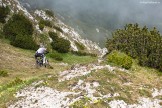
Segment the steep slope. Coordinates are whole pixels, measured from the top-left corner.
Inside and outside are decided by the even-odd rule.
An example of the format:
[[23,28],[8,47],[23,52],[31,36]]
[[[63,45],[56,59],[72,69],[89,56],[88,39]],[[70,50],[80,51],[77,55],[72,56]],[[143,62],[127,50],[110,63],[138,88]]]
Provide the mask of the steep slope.
[[[48,19],[54,22],[54,26],[55,27],[51,28],[46,27],[44,30],[44,32],[48,33],[46,32],[50,31],[59,32],[60,36],[70,41],[71,42],[71,46],[74,51],[78,51],[78,49],[75,43],[76,42],[77,42],[83,45],[89,53],[93,53],[92,52],[100,54],[102,53],[102,49],[94,42],[90,41],[91,40],[81,38],[81,36],[72,28],[66,25],[58,19],[57,18],[53,19],[49,18],[45,13],[45,11],[41,10],[36,10],[34,13],[38,16],[43,18],[45,20],[47,19],[48,21]],[[59,28],[60,28],[60,31],[56,30]]]
[[[9,76],[5,77],[1,77],[0,84],[0,107],[4,107],[6,106],[10,108],[21,107],[25,107],[54,108],[58,107],[59,108],[71,106],[76,107],[85,107],[94,108],[98,107],[101,108],[108,107],[115,108],[119,107],[128,108],[137,108],[135,107],[144,108],[150,108],[154,107],[157,108],[161,108],[162,102],[161,98],[162,94],[162,77],[160,73],[156,70],[138,66],[135,62],[130,70],[127,70],[112,66],[103,63],[101,64],[96,62],[90,61],[84,57],[80,58],[85,60],[84,64],[78,61],[72,65],[54,61],[50,59],[50,63],[55,69],[48,69],[44,68],[36,69],[34,63],[35,65],[34,56],[33,58],[34,51],[20,49],[9,45],[8,41],[0,39],[0,71],[3,70],[8,72]],[[18,82],[18,84],[11,86],[8,85],[17,77],[23,79],[24,82]]]
[[[77,63],[85,64],[96,61],[96,58],[87,56],[82,57],[73,55],[71,54],[62,55],[64,60],[60,62],[54,60],[54,59],[47,57],[51,66],[54,68],[52,69],[42,67],[40,68],[36,68],[35,64],[35,60],[34,57],[35,51],[27,50],[22,49],[14,47],[11,45],[10,45],[8,41],[3,39],[0,39],[0,108],[4,108],[9,101],[14,100],[14,98],[15,98],[13,94],[20,89],[32,83],[33,81],[42,80],[47,76],[50,75],[54,76],[58,74],[61,71],[63,71],[70,68],[73,65]],[[7,73],[7,76],[2,77],[4,73],[3,72]],[[23,82],[21,81],[22,79],[23,81]],[[18,77],[18,81],[17,79]]]
[[[25,8],[20,4],[18,0],[3,0],[3,5],[7,5],[11,8],[11,12],[14,13],[22,13],[32,21],[35,28],[35,32],[39,34],[48,33],[48,31],[58,32],[59,36],[64,38],[70,41],[71,45],[71,49],[75,51],[78,51],[78,46],[77,48],[76,41],[85,47],[85,51],[91,53],[95,53],[99,55],[100,55],[107,50],[105,49],[101,49],[96,43],[91,41],[87,39],[83,39],[74,29],[66,25],[60,20],[54,16],[55,17],[51,17],[46,14],[45,11],[41,10],[39,10],[31,11],[31,13]],[[39,27],[38,23],[40,18],[43,18],[45,20],[51,21],[53,26],[54,27],[46,27],[42,32],[39,28]],[[0,1],[1,3],[2,1],[2,0]]]
[[61,72],[56,76],[48,75],[45,80],[43,80],[36,82],[29,86],[23,89],[16,93],[16,98],[19,100],[10,105],[9,103],[9,108],[19,107],[23,107],[56,108],[76,108],[80,107],[83,108],[85,107],[90,108],[108,108],[106,107],[116,108],[120,107],[125,108],[153,108],[153,107],[157,108],[161,108],[162,100],[161,101],[162,91],[161,78],[156,72],[158,71],[154,70],[140,67],[135,64],[132,70],[127,70],[116,67],[113,67],[109,65],[93,64],[86,65],[76,65],[72,68]]
[[[64,61],[64,63],[56,61],[50,58],[49,59],[51,66],[55,68],[51,69],[43,68],[35,69],[34,51],[20,49],[14,47],[10,45],[8,41],[4,39],[0,39],[0,72],[6,72],[10,75],[6,77],[1,77],[0,82],[0,107],[6,107],[13,108],[17,107],[36,108],[66,108],[70,107],[75,108],[81,107],[82,108],[86,107],[91,108],[108,108],[106,107],[116,108],[120,107],[125,108],[150,108],[154,107],[157,108],[161,108],[162,104],[162,75],[156,70],[144,67],[138,66],[135,60],[133,65],[130,70],[126,70],[122,68],[109,65],[109,64],[102,62],[99,57],[97,63],[96,58],[90,57],[80,57],[72,55],[70,59],[71,64]],[[21,12],[32,21],[35,28],[35,33],[41,34],[43,33],[47,34],[49,30],[50,31],[57,32],[59,36],[64,38],[70,40],[71,44],[71,48],[75,51],[79,50],[75,44],[75,41],[85,45],[86,51],[98,53],[99,56],[103,56],[106,52],[106,49],[102,49],[96,44],[91,41],[82,39],[81,36],[70,27],[61,22],[60,20],[55,17],[51,17],[46,14],[44,10],[36,10],[29,13],[18,1],[14,0],[4,0],[3,3],[9,5],[11,8],[13,13],[16,12]],[[43,18],[45,20],[51,21],[54,27],[45,27],[43,31],[40,30],[38,24],[39,18]],[[2,4],[2,0],[0,0],[0,4]],[[81,60],[76,60],[77,57]],[[99,31],[98,29],[95,31]]]
[[[42,0],[20,0],[21,3],[27,8],[29,8],[29,4],[31,9],[32,7],[33,9],[38,8],[47,8],[47,7],[57,13],[54,14],[62,21],[67,25],[71,26],[73,28],[82,36],[98,43],[100,47],[104,47],[105,45],[104,43],[107,37],[111,37],[111,31],[106,27],[104,26],[109,26],[109,23],[105,23],[104,21],[108,21],[105,19],[110,19],[105,15],[104,17],[102,12],[101,12],[102,14],[98,14],[96,9],[90,9],[91,6],[93,6],[93,2],[92,5],[87,5],[86,1],[80,1],[77,4],[75,0],[73,2],[72,0],[68,1],[61,1],[57,0],[53,1],[47,0],[47,2],[43,2]],[[81,4],[85,3],[84,6],[80,6],[79,3],[81,2]],[[72,6],[77,5],[79,6],[74,7]],[[101,9],[97,7],[98,11],[99,10]],[[101,4],[103,2],[102,0]],[[88,0],[87,2],[89,2]],[[85,10],[84,8],[85,6]],[[87,12],[86,10],[87,8]],[[99,30],[96,30],[97,29]]]

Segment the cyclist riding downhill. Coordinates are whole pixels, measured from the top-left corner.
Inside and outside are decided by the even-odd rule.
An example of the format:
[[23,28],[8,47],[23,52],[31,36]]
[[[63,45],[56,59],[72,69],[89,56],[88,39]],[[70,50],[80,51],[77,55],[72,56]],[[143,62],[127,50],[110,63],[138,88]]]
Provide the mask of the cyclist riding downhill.
[[[36,65],[43,66],[45,63],[45,68],[46,66],[46,62],[48,62],[46,59],[45,54],[47,54],[48,53],[47,48],[43,47],[45,46],[41,44],[38,50],[36,51],[35,56],[36,61]],[[41,60],[38,59],[39,57],[40,59]]]

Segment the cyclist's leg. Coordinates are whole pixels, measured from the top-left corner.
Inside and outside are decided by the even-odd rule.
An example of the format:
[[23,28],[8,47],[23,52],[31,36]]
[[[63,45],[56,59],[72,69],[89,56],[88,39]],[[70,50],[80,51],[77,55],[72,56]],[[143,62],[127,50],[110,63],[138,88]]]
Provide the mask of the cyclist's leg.
[[43,64],[43,56],[40,52],[38,55],[39,55],[39,63],[41,67]]
[[45,55],[44,58],[44,65],[45,67],[49,66],[49,63]]
[[44,65],[46,61],[45,62],[46,58],[44,54],[42,54],[43,62]]
[[41,53],[37,53],[36,55],[36,59],[37,65],[42,66],[43,64],[42,58],[42,54]]

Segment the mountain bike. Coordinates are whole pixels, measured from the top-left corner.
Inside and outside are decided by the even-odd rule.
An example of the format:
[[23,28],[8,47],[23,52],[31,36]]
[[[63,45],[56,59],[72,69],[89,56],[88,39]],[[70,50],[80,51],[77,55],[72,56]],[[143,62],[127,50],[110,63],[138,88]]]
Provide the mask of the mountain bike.
[[37,57],[36,62],[36,66],[37,68],[40,67],[44,67],[42,66],[46,67],[49,66],[49,62],[46,58],[46,56],[44,56],[44,60],[45,62],[43,64],[43,57]]

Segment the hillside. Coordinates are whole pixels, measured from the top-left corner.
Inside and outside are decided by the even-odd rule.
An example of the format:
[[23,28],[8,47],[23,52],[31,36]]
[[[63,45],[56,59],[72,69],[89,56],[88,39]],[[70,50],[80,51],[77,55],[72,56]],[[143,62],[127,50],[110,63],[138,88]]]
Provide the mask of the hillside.
[[[100,47],[104,47],[106,45],[104,44],[107,37],[111,37],[111,33],[112,29],[109,30],[107,26],[109,26],[109,23],[105,23],[107,16],[105,15],[104,17],[101,13],[100,15],[97,10],[92,10],[85,6],[76,6],[74,10],[73,7],[74,4],[75,6],[76,1],[66,1],[66,0],[61,2],[57,0],[53,1],[48,0],[46,3],[42,3],[44,2],[40,0],[20,0],[20,3],[25,7],[29,9],[32,8],[32,9],[39,8],[47,8],[53,10],[56,16],[63,22],[67,25],[71,26],[76,31],[83,37],[93,41],[99,44]],[[87,5],[85,0],[80,4],[85,3],[84,5]],[[88,11],[85,10],[87,9]],[[92,5],[93,7],[93,4]],[[89,6],[90,8],[90,5]],[[104,21],[103,20],[104,18]]]
[[[102,52],[106,49],[101,49],[96,43],[92,41],[87,39],[83,39],[72,27],[68,26],[65,24],[54,15],[55,16],[51,16],[46,14],[46,10],[37,9],[30,11],[29,11],[24,7],[20,4],[18,0],[13,0],[15,1],[9,0],[3,0],[3,5],[5,5],[9,6],[11,10],[11,14],[16,13],[21,13],[28,18],[32,22],[35,29],[34,34],[36,39],[40,40],[39,37],[40,34],[48,35],[48,32],[51,31],[56,33],[61,37],[70,41],[72,51],[78,51],[79,49],[77,45],[76,46],[76,42],[79,43],[84,46],[86,52],[93,53],[95,53],[99,55],[103,53]],[[43,30],[40,30],[39,23],[42,18],[44,20],[50,22],[51,26],[51,27],[47,25],[48,26],[45,26]],[[47,39],[48,40],[48,44],[51,39]],[[49,36],[46,37],[49,38]],[[1,0],[0,3],[2,2]]]
[[[20,107],[37,107],[58,108],[70,106],[75,108],[80,107],[101,108],[109,106],[113,108],[122,107],[130,107],[152,108],[152,107],[161,108],[162,85],[162,78],[161,74],[156,70],[138,66],[135,61],[131,70],[127,70],[102,63],[102,64],[95,62],[95,59],[84,57],[75,62],[71,59],[72,61],[57,62],[49,58],[51,66],[54,68],[52,69],[48,69],[44,68],[36,69],[34,65],[35,64],[33,56],[34,52],[29,50],[24,50],[10,46],[6,40],[0,40],[0,49],[1,53],[0,58],[0,64],[1,70],[8,72],[9,76],[5,77],[1,77],[0,83],[1,91],[0,103],[1,107],[8,106],[9,108]],[[20,78],[23,82],[20,81],[12,86],[8,85],[13,82],[16,77]],[[84,61],[80,60],[84,59]],[[4,86],[7,84],[8,86]],[[88,64],[87,59],[89,62]]]
[[[0,0],[0,6],[6,7],[0,9],[0,13],[6,14],[7,12],[1,9],[8,9],[7,6],[11,11],[9,14],[5,15],[5,21],[0,23],[0,108],[162,108],[162,74],[159,70],[138,65],[140,60],[134,59],[122,52],[115,50],[108,54],[106,48],[101,48],[94,42],[90,40],[82,38],[79,33],[75,31],[75,29],[65,24],[48,9],[32,9],[29,4],[27,9],[17,0]],[[49,66],[45,67],[37,67],[35,61],[34,55],[35,53],[35,49],[29,49],[36,44],[36,48],[43,43],[48,48],[49,52],[46,56],[49,61]],[[70,47],[65,54],[56,49],[52,48],[58,46],[62,49],[66,47],[66,41]],[[95,30],[102,33],[101,28],[104,32],[106,30],[102,27]],[[94,32],[94,30],[86,29],[90,32]],[[113,43],[114,46],[119,44]],[[115,49],[119,47],[111,47]],[[30,44],[31,41],[35,44]],[[19,45],[17,47],[13,44]],[[58,42],[59,44],[54,44]],[[109,62],[114,61],[116,62]]]
[[[0,85],[0,107],[2,108],[2,107],[5,103],[9,101],[9,99],[13,99],[13,95],[16,91],[25,86],[26,86],[34,81],[41,80],[45,77],[49,75],[57,75],[58,73],[59,72],[68,69],[73,65],[77,63],[80,63],[85,64],[89,62],[93,62],[96,61],[96,58],[92,57],[81,57],[70,54],[68,54],[62,55],[64,59],[63,62],[58,62],[51,58],[49,58],[50,64],[53,68],[54,69],[44,68],[43,67],[39,69],[36,68],[35,63],[34,55],[35,51],[25,50],[11,46],[7,40],[1,39],[0,40],[0,54],[1,52],[0,59],[0,78],[1,76]],[[21,84],[21,81],[16,83],[16,85],[14,84],[9,86],[8,84],[9,84],[16,80],[16,78],[20,78],[22,80],[26,81],[26,83]],[[1,73],[3,72],[7,72],[7,76],[5,77],[2,76],[6,74]],[[5,99],[4,97],[5,95]]]

